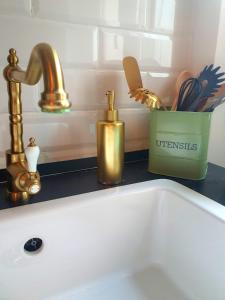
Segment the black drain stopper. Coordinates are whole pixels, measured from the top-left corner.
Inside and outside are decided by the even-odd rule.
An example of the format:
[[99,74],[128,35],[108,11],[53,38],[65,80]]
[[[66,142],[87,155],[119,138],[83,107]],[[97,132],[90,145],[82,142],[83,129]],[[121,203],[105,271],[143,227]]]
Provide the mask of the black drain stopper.
[[38,238],[32,238],[28,240],[24,245],[24,250],[26,250],[28,252],[34,252],[40,249],[42,245],[42,239]]

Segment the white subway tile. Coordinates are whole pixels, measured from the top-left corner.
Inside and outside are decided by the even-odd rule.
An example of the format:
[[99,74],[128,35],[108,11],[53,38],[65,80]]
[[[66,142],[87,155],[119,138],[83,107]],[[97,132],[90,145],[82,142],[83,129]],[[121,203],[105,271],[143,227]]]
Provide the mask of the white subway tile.
[[[65,114],[61,114],[27,113],[24,114],[24,144],[26,145],[29,139],[29,137],[34,136],[41,149],[41,155],[39,161],[41,163],[63,160],[73,159],[81,157],[85,157],[96,156],[96,130],[95,132],[96,121],[103,118],[103,111],[76,111]],[[141,109],[121,109],[119,112],[121,121],[122,119],[125,123],[125,137],[126,151],[142,149],[146,142],[148,134],[148,111]],[[0,123],[0,134],[3,138],[0,141],[0,168],[5,168],[5,152],[9,147],[10,143],[10,139],[8,121],[8,114],[1,114]]]
[[1,112],[0,117],[0,137],[1,135],[0,142],[0,154],[2,157],[3,155],[5,160],[5,152],[5,151],[10,148],[10,138],[9,121],[9,115],[7,113],[3,114]]
[[191,48],[191,38],[188,36],[183,38],[181,37],[171,37],[167,35],[157,34],[143,34],[141,41],[141,58],[140,63],[141,67],[146,68],[144,69],[150,68],[150,70],[155,70],[159,72],[168,69],[181,69],[187,67],[190,62]]
[[42,18],[59,20],[62,21],[66,21],[78,23],[95,23],[97,24],[102,21],[102,0],[96,0],[92,1],[88,0],[65,0],[61,1],[49,0],[33,0],[33,11],[34,15]]
[[[27,112],[30,111],[39,111],[38,102],[40,99],[40,94],[38,94],[38,87],[37,85],[33,86],[29,86],[24,84],[22,84],[22,91],[21,95],[22,103],[22,109]],[[0,108],[0,113],[3,113],[8,112],[8,98],[9,100],[7,89],[7,83],[2,74],[1,73],[0,78],[1,103]]]
[[224,153],[225,143],[225,117],[224,119],[225,111],[225,105],[224,103],[218,107],[212,114],[211,126],[210,130],[209,149],[208,156],[208,160],[213,163],[221,166],[225,167]]
[[[29,137],[34,136],[38,145],[41,147],[41,156],[39,162],[49,162],[55,159],[58,160],[71,159],[80,157],[84,155],[83,151],[84,147],[86,153],[90,144],[95,144],[95,134],[89,125],[95,124],[97,117],[97,111],[89,111],[87,112],[73,112],[65,114],[30,113],[23,113],[24,135],[24,144],[26,145],[29,139]],[[8,114],[1,114],[0,125],[0,134],[3,138],[0,141],[0,154],[4,156],[4,152],[9,148],[10,143]],[[87,156],[92,155],[89,152]]]
[[100,61],[102,65],[109,66],[114,66],[122,68],[122,60],[124,56],[133,56],[139,59],[140,55],[140,36],[138,33],[131,31],[119,30],[101,29],[101,39],[99,53],[100,51]]
[[154,67],[158,69],[163,68],[170,68],[172,64],[172,55],[173,47],[171,39],[167,36],[166,35],[148,34],[143,34],[142,38],[141,39],[141,60],[140,62],[141,66],[146,67]]
[[[146,107],[139,102],[136,102],[134,98],[130,98],[129,93],[128,95],[129,89],[125,76],[124,71],[110,70],[84,70],[80,69],[76,70],[70,69],[65,69],[64,71],[66,91],[69,93],[69,97],[72,104],[72,109],[76,111],[79,110],[90,110],[95,109],[106,110],[107,104],[105,94],[107,90],[115,90],[116,106],[119,108],[142,108]],[[157,73],[141,72],[143,87],[151,90],[158,94],[166,103],[170,102],[174,95],[174,88],[176,77],[173,73]]]
[[148,73],[148,75],[145,84],[146,82],[146,88],[147,88],[157,94],[165,105],[170,105],[174,97],[175,93],[175,85],[177,77],[177,74],[171,73]]
[[191,36],[180,37],[179,35],[172,36],[164,34],[147,33],[121,30],[102,29],[100,36],[100,47],[99,51],[100,55],[100,64],[105,67],[113,67],[122,69],[122,59],[126,56],[134,56],[138,61],[141,69],[148,71],[166,72],[164,70],[177,69],[181,69],[186,67],[190,64],[191,48]]
[[1,0],[0,3],[0,15],[4,15],[3,14],[8,15],[12,15],[29,16],[31,13],[31,9],[30,0],[22,0],[24,1],[18,0]]
[[[69,94],[70,101],[72,102],[72,110],[83,110],[102,109],[106,109],[107,105],[105,94],[107,90],[114,90],[116,98],[116,106],[119,108],[127,108],[131,107],[136,108],[141,107],[139,103],[135,102],[134,99],[130,99],[128,94],[129,90],[126,80],[125,75],[123,71],[111,70],[84,70],[80,69],[76,70],[72,69],[65,69],[64,71],[65,83],[66,89]],[[147,73],[142,73],[143,80],[147,77]]]
[[176,5],[176,1],[172,0],[164,0],[160,1],[154,1],[154,15],[150,17],[153,17],[153,29],[159,31],[164,31],[173,32],[174,26],[174,22]]
[[172,68],[174,68],[178,70],[187,69],[191,70],[190,69],[192,54],[192,45],[193,41],[192,40],[192,36],[187,34],[183,37],[175,36],[172,38],[173,49],[172,56]]
[[145,20],[143,19],[143,15],[145,11],[146,7],[145,6],[145,1],[133,0],[122,0],[118,1],[104,0],[102,3],[103,21],[104,19],[105,23],[113,26],[125,27],[136,28],[142,28]]
[[173,30],[175,33],[179,33],[183,34],[185,33],[189,33],[193,32],[194,28],[193,27],[193,12],[196,8],[196,1],[194,0],[188,0],[190,1],[182,0],[178,0],[180,1],[176,1],[175,10],[174,23]]
[[132,109],[134,108],[128,109],[122,109],[119,111],[120,115],[120,119],[125,122],[125,135],[126,141],[135,140],[143,140],[147,139],[148,135],[149,121],[149,110],[143,106],[142,107],[141,109]]
[[[105,92],[110,89],[114,89],[117,97],[117,105],[120,107],[128,107],[132,106],[133,101],[129,100],[128,89],[125,79],[124,73],[122,71],[110,70],[105,71],[90,69],[70,69],[64,68],[63,72],[64,74],[65,89],[69,95],[69,99],[72,103],[72,110],[82,110],[103,109],[106,107]],[[41,79],[39,84],[32,86],[22,84],[22,103],[24,112],[40,111],[38,104],[41,92],[43,92],[43,80]],[[0,79],[0,87],[2,103],[0,107],[0,112],[8,112],[8,102],[7,83],[2,76]]]
[[183,0],[176,1],[172,0],[147,0],[146,11],[146,28],[150,31],[165,33],[171,33],[169,34],[177,33],[192,32],[192,12],[194,4],[194,1],[190,0],[189,1]]
[[0,113],[7,112],[8,110],[8,98],[7,87],[7,83],[3,77],[2,73],[1,71],[0,80],[0,94],[1,102],[0,109]]
[[[62,23],[50,22],[41,20],[26,18],[16,18],[1,16],[0,19],[0,35],[4,43],[1,44],[0,60],[2,64],[6,59],[9,48],[16,48],[21,62],[26,65],[27,63],[32,49],[37,43],[44,42],[48,43],[56,49],[60,57],[62,64],[67,65],[86,65],[95,66],[97,58],[97,27],[76,25]],[[15,23],[16,25],[16,33],[15,30]]]
[[96,70],[72,69],[64,69],[64,74],[65,88],[69,95],[69,99],[72,104],[72,110],[76,111],[77,110],[90,110],[95,109],[100,106],[101,102],[97,97],[98,91],[98,86],[96,83]]
[[42,18],[50,19],[68,22],[88,24],[103,25],[107,25],[119,27],[121,26],[135,28],[141,28],[145,22],[145,18],[144,17],[146,9],[146,1],[132,0],[122,0],[118,1],[106,0],[96,0],[92,1],[88,0],[66,0],[62,1],[48,0],[33,0],[33,11],[35,16]]
[[[106,106],[106,97],[104,97],[106,91],[109,90],[114,90],[115,92],[115,96],[116,106],[119,108],[141,108],[140,104],[135,101],[131,99],[128,93],[129,92],[129,88],[125,77],[124,71],[106,70],[104,71],[99,71],[98,70],[97,75],[98,95],[98,99],[102,99],[101,100],[102,105]],[[144,79],[147,75],[148,74],[144,73],[142,75]]]

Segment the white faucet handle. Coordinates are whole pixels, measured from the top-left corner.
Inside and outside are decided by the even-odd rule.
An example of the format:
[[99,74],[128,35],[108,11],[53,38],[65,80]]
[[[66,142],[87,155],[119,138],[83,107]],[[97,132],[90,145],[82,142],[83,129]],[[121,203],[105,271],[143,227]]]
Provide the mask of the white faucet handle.
[[25,150],[26,160],[27,158],[28,171],[31,172],[36,172],[37,170],[37,163],[39,156],[40,152],[40,148],[35,144],[35,139],[31,137],[29,140],[29,143]]

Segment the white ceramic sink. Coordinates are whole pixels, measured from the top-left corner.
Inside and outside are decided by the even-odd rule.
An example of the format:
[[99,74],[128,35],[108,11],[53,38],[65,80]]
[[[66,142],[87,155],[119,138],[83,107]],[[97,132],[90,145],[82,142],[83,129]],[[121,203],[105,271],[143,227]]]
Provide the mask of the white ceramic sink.
[[[0,300],[6,300],[73,300],[213,300],[225,300],[225,207],[183,186],[168,180],[156,180],[147,182],[129,185],[81,195],[15,208],[0,211]],[[25,242],[32,237],[40,237],[43,241],[43,246],[37,254],[30,254],[24,251],[23,247]]]

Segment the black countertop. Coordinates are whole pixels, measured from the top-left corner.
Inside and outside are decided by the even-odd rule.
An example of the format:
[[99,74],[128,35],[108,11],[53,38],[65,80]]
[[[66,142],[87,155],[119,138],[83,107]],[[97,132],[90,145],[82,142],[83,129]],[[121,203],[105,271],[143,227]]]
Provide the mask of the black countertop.
[[[76,161],[76,165],[81,169],[83,165],[86,169],[78,170],[75,168],[73,163],[69,162],[64,163],[64,169],[60,168],[58,163],[48,164],[44,166],[39,166],[41,175],[42,188],[40,193],[32,197],[28,202],[15,204],[11,203],[6,197],[6,182],[0,183],[0,209],[5,209],[21,205],[25,205],[79,194],[110,188],[109,186],[104,186],[97,182],[95,159],[89,159],[88,164],[86,160],[82,160]],[[146,152],[141,151],[141,155],[130,155],[125,164],[122,183],[119,185],[124,185],[151,180],[165,178],[173,180],[182,184],[210,198],[223,205],[225,205],[225,168],[209,163],[206,179],[198,181],[175,178],[154,174],[147,172],[147,166],[148,162],[146,158]],[[59,172],[63,171],[62,173],[52,174],[49,170],[54,167]]]

